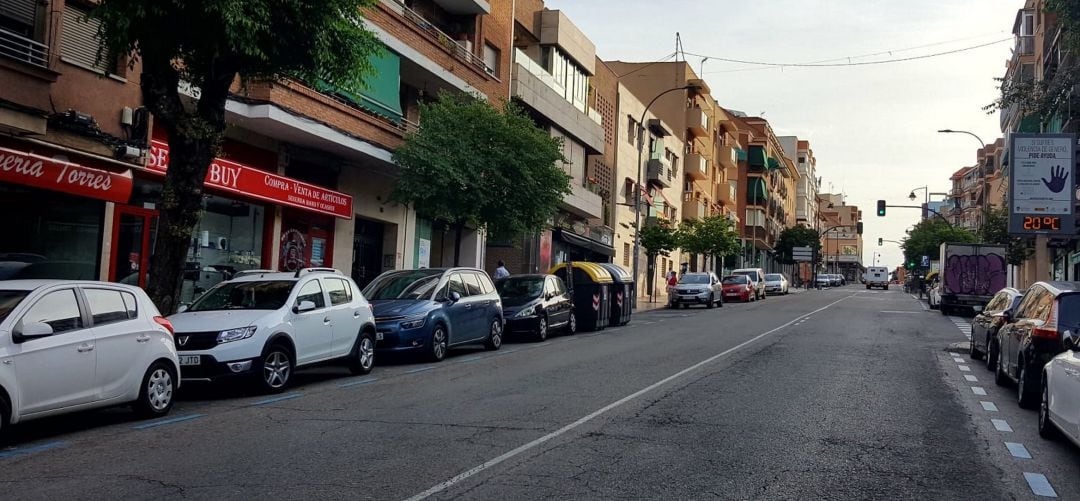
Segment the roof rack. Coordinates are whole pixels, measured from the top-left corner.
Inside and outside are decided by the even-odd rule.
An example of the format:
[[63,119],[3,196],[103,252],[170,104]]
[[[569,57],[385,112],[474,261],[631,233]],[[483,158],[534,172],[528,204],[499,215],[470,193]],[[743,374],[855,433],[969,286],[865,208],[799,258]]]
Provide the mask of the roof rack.
[[299,278],[302,274],[309,273],[323,272],[328,273],[332,273],[340,275],[344,275],[341,271],[333,268],[321,267],[313,267],[311,268],[302,268],[296,271],[295,278]]
[[276,273],[276,271],[267,269],[253,269],[249,270],[242,270],[235,273],[232,277],[233,279],[238,278],[245,276],[261,274],[272,273]]

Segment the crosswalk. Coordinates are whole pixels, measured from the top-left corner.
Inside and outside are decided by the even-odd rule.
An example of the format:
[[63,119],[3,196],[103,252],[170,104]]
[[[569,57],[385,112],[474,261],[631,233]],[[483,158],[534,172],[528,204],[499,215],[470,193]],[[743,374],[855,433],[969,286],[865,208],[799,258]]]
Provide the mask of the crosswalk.
[[953,316],[948,317],[965,336],[969,341],[971,338],[971,324],[969,320],[965,318]]

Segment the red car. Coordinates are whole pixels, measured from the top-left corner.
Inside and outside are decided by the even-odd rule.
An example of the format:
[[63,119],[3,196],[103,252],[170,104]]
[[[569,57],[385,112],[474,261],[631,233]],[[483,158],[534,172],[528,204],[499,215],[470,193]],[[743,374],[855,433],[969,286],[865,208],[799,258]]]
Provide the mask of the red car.
[[753,283],[748,276],[742,275],[731,275],[723,278],[722,282],[723,290],[723,296],[725,301],[735,299],[745,302],[755,301],[757,297],[754,281]]

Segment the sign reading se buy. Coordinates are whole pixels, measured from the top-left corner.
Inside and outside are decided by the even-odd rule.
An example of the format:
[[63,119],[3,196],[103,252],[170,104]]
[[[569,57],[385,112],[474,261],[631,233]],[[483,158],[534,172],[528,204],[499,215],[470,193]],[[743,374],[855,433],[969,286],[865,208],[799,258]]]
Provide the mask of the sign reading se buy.
[[103,200],[119,203],[127,203],[132,192],[133,182],[131,170],[119,173],[92,168],[61,160],[5,148],[0,148],[0,180],[13,183]]
[[[351,196],[285,177],[263,171],[224,159],[216,158],[212,163],[205,179],[206,186],[252,198],[347,219],[351,219],[353,212],[353,201]],[[167,143],[153,139],[151,147],[150,160],[147,167],[151,171],[164,174],[168,168],[169,156],[169,148]]]

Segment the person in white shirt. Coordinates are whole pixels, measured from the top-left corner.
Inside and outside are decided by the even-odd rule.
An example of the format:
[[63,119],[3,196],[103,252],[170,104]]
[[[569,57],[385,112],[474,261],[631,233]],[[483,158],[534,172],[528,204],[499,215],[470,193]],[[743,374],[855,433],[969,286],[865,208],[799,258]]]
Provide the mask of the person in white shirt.
[[510,275],[509,271],[505,267],[504,261],[498,261],[498,266],[495,271],[494,278],[496,280],[509,277]]

